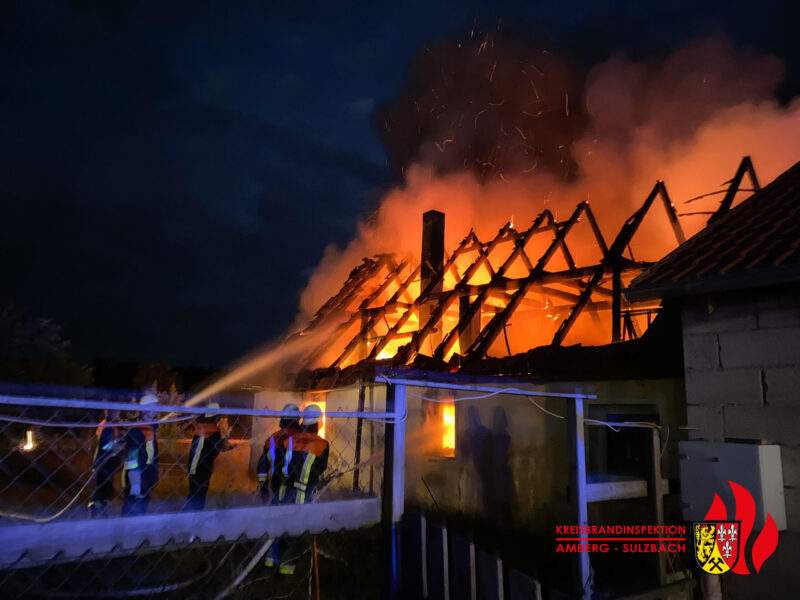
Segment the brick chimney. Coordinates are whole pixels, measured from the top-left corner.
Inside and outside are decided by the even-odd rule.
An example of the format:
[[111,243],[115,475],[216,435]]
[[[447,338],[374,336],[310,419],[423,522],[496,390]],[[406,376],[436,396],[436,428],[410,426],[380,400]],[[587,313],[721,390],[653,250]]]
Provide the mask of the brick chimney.
[[[444,237],[445,217],[444,213],[434,210],[423,213],[423,223],[421,257],[421,293],[444,267]],[[430,334],[429,342],[424,346],[429,352],[431,347],[436,348],[442,341],[441,325],[437,325],[436,329]],[[435,309],[435,301],[420,306],[420,324],[426,323],[430,315]],[[442,281],[440,278],[437,284],[431,289],[431,293],[437,293],[442,291]]]
[[[421,284],[423,290],[428,284],[443,267],[444,261],[444,237],[445,217],[444,213],[434,210],[423,213],[422,247],[421,252]],[[437,287],[433,292],[438,292],[442,290],[441,280]]]

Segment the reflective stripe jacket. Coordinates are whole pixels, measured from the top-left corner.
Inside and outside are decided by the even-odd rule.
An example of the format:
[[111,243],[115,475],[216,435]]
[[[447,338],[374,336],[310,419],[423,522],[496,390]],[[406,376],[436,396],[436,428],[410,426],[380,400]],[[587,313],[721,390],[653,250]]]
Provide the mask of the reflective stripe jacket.
[[192,439],[189,454],[187,468],[190,475],[197,475],[203,477],[210,477],[214,462],[222,448],[223,440],[217,424],[212,422],[205,422],[199,418],[195,425],[195,433]]
[[[289,502],[293,501],[299,504],[303,504],[312,500],[318,484],[327,468],[329,453],[329,443],[324,439],[315,433],[307,432],[302,432],[292,436],[286,443],[288,468],[287,490],[290,495]],[[291,448],[291,457],[288,455]]]
[[119,458],[113,454],[113,442],[120,438],[120,428],[107,426],[105,418],[97,428],[94,444],[93,461],[93,469],[100,469],[105,472],[111,472],[115,470],[119,467]]
[[287,442],[300,431],[295,427],[280,429],[267,438],[264,445],[263,451],[258,463],[257,471],[259,483],[263,486],[269,486],[273,493],[276,500],[283,500],[288,466],[286,462],[287,452]]
[[[156,434],[157,426],[147,425],[141,425],[130,428],[125,435],[125,456],[124,471],[138,470],[142,471],[142,488],[145,495],[154,487],[158,480],[158,446]],[[127,478],[123,481],[124,485]]]

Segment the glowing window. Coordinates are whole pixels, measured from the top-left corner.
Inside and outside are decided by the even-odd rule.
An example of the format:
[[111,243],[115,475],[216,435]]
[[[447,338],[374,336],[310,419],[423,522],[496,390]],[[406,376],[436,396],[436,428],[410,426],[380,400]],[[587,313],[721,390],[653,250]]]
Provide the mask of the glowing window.
[[442,449],[455,451],[455,409],[454,404],[443,405],[442,416],[442,423],[443,427],[442,440]]
[[445,401],[441,402],[428,402],[426,406],[425,427],[427,433],[425,449],[428,454],[446,457],[455,457],[456,435],[456,415],[454,401]]

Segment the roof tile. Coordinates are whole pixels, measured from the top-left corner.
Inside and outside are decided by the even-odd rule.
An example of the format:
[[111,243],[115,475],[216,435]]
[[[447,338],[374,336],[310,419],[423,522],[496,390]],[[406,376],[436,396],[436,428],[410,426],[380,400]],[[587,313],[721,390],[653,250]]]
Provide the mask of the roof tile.
[[800,265],[800,161],[765,187],[753,194],[723,217],[708,226],[634,280],[629,289],[663,288],[712,277],[735,274],[739,275],[752,271],[790,265]]

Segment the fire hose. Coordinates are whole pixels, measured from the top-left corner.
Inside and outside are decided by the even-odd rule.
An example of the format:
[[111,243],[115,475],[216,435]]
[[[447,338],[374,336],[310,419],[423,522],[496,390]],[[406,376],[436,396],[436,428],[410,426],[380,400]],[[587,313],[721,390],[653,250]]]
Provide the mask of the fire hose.
[[[230,594],[248,575],[266,553],[275,541],[275,538],[268,538],[256,552],[253,557],[231,583],[216,596],[214,600],[221,600]],[[376,455],[367,460],[346,469],[340,469],[320,482],[325,484],[319,490],[310,503],[316,503],[333,482],[348,473],[375,463],[381,457],[381,453]],[[318,564],[316,564],[316,538],[314,544],[315,567],[318,575]],[[319,592],[317,589],[317,597],[319,597]]]
[[19,513],[12,513],[0,512],[0,517],[5,517],[30,521],[38,523],[46,523],[56,519],[69,509],[78,499],[94,478],[96,474],[99,470],[112,455],[105,456],[97,467],[93,469],[92,473],[87,480],[71,500],[62,509],[52,516],[46,517],[36,517]]

